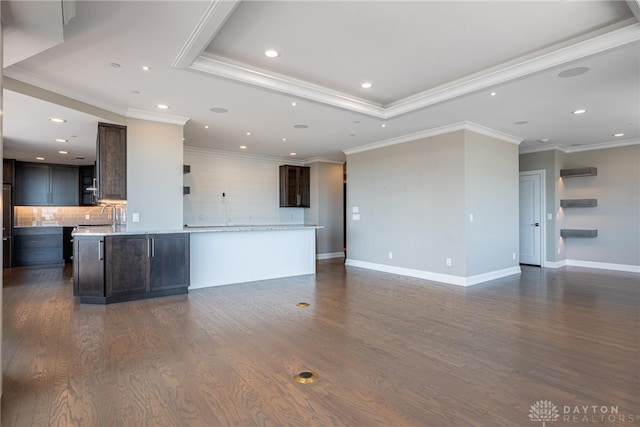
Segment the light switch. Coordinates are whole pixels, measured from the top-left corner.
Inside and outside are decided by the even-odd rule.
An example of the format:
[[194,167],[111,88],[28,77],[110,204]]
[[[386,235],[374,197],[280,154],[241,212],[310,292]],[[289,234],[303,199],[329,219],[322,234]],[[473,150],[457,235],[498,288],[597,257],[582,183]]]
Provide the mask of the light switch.
[[553,220],[553,215],[552,213],[548,213],[547,216],[547,220]]
[[140,214],[138,213],[132,213],[132,222],[139,222],[140,220]]
[[360,220],[360,214],[353,214],[352,217],[353,220],[356,221]]
[[352,207],[352,213],[359,213],[359,207]]

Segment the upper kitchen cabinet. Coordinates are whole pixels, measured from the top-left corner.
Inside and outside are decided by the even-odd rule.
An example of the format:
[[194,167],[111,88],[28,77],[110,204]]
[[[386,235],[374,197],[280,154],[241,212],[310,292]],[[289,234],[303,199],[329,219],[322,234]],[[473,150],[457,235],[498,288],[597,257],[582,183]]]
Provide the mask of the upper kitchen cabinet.
[[280,207],[310,207],[310,167],[287,165],[282,165],[280,168]]
[[98,124],[96,169],[98,193],[98,199],[122,200],[126,200],[126,153],[127,149],[126,134],[126,126],[103,123]]
[[21,162],[15,162],[15,205],[38,206],[78,206],[79,196],[77,188],[79,178],[78,168],[74,166]]
[[14,176],[15,164],[15,160],[11,159],[3,159],[3,184],[14,184]]

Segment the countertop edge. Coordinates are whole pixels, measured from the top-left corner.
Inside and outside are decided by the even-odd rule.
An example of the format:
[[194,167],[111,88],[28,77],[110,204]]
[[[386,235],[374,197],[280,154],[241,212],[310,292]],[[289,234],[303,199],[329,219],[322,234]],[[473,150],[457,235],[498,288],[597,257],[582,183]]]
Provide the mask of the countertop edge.
[[122,230],[112,230],[110,226],[105,228],[99,227],[75,228],[72,233],[73,237],[91,236],[122,235],[166,234],[183,233],[200,233],[223,232],[263,231],[281,231],[292,230],[321,229],[325,226],[306,224],[284,224],[282,225],[248,225],[226,226],[206,226],[186,227],[182,229],[170,230],[150,230],[146,231]]

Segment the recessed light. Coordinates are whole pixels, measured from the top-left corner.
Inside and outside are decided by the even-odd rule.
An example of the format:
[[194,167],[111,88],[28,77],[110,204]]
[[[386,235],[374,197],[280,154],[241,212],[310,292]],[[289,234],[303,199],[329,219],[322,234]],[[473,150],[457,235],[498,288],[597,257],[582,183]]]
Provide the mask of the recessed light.
[[490,95],[491,96],[493,97],[496,96],[497,93],[495,92],[491,92]]
[[571,68],[563,71],[558,74],[559,77],[564,78],[569,78],[578,76],[585,73],[589,71],[589,67],[574,67],[576,68]]
[[356,135],[354,134],[350,134],[350,137],[354,137]]
[[60,143],[64,143],[68,142],[68,140],[59,138],[56,138],[55,141]]
[[204,128],[207,129],[210,127],[207,125],[205,125]]
[[381,127],[385,128],[386,126],[386,124],[384,123],[380,125],[382,126]]
[[170,107],[169,105],[165,104],[157,104],[157,108],[162,109],[169,109]]
[[132,90],[131,93],[134,94],[139,94],[142,93],[138,90]]
[[61,150],[57,152],[60,154],[61,154],[65,155],[68,154],[68,151]]
[[287,138],[286,140],[286,137],[283,137],[282,140],[284,142],[286,142]]
[[291,151],[290,156],[295,156],[298,154],[294,152],[292,152]]
[[577,109],[572,112],[572,114],[577,115],[586,113],[586,110],[584,109]]
[[369,82],[365,82],[360,85],[362,89],[368,89],[373,87],[373,84]]
[[146,71],[150,71],[150,67],[145,65],[146,66],[142,66],[142,70]]
[[270,49],[271,50],[267,50],[264,52],[265,56],[269,57],[270,58],[275,58],[279,56],[280,55],[278,51]]
[[239,148],[244,150],[245,149],[248,147],[244,145],[241,145]]
[[308,125],[302,124],[296,124],[298,125],[294,125],[293,127],[299,129],[305,129],[309,127]]
[[83,156],[75,156],[74,158],[77,160],[85,160],[85,157]]
[[358,124],[362,122],[359,120],[354,120],[353,123]]
[[122,66],[118,63],[113,62],[109,64],[111,67],[115,68],[119,68]]
[[548,138],[541,138],[543,139],[539,139],[538,142],[541,143],[547,143],[551,140]]
[[214,107],[209,109],[211,110],[209,111],[216,113],[223,114],[228,112],[228,109],[219,107]]
[[55,123],[66,123],[67,121],[67,120],[60,118],[53,117],[49,118],[49,120]]
[[45,160],[45,158],[40,156],[39,156],[34,159],[38,160],[42,160],[40,161]]
[[612,135],[615,137],[620,137],[624,136],[624,133],[617,133]]
[[292,102],[291,105],[295,107],[297,104],[296,102]]
[[518,121],[513,123],[516,125],[523,125],[528,123],[528,121]]
[[251,132],[246,132],[246,135],[249,136],[251,135]]

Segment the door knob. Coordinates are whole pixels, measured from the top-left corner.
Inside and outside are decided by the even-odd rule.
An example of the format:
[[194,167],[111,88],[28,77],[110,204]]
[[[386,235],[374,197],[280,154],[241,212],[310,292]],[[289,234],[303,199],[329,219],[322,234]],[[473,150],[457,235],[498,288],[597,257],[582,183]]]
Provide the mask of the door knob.
[[541,225],[539,224],[541,223],[537,222],[533,224],[531,224],[537,227]]

